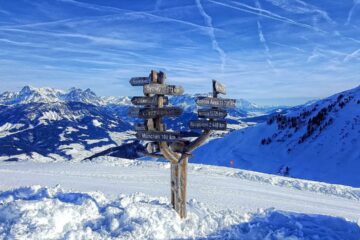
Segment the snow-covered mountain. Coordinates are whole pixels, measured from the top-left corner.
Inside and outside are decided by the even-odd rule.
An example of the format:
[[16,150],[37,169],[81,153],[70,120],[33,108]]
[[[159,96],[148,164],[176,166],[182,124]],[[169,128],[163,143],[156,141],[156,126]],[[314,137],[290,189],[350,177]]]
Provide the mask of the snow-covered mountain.
[[51,160],[81,160],[94,154],[110,148],[115,148],[132,138],[126,131],[131,130],[131,125],[119,117],[106,106],[110,102],[115,102],[120,106],[120,102],[127,98],[105,99],[99,97],[89,89],[84,90],[72,88],[67,92],[50,88],[36,88],[25,86],[20,92],[6,92],[0,95],[0,159],[11,161],[15,161],[21,159],[38,159],[46,161]]
[[[38,88],[25,86],[18,92],[5,92],[0,95],[0,141],[1,147],[0,160],[36,159],[51,160],[80,160],[102,154],[132,158],[139,156],[135,153],[141,146],[128,131],[132,129],[131,125],[137,120],[127,116],[128,108],[132,106],[130,97],[99,97],[89,89],[84,90],[73,88],[66,91],[50,88]],[[197,118],[195,99],[198,95],[183,95],[185,96],[170,97],[170,104],[183,107],[184,113],[178,119],[166,119],[165,124],[171,129],[189,132],[187,124],[189,120]],[[247,112],[239,108],[230,110],[230,127],[236,128],[241,122],[241,118],[248,116]],[[134,153],[130,154],[131,148]]]
[[52,88],[45,87],[41,88],[37,88],[29,86],[24,86],[21,91],[17,92],[5,92],[0,95],[0,104],[6,105],[10,105],[32,103],[43,103],[66,102],[80,102],[99,106],[104,105],[111,104],[126,105],[131,104],[129,97],[98,97],[94,92],[89,89],[84,90],[76,88],[71,88],[67,91],[60,90]]
[[248,128],[233,132],[224,138],[215,140],[195,151],[193,162],[228,166],[232,165],[241,168],[270,173],[278,173],[295,177],[310,179],[329,182],[346,184],[360,187],[360,87],[334,95],[328,98],[304,105],[288,111],[284,114],[277,114],[270,117],[267,121]]

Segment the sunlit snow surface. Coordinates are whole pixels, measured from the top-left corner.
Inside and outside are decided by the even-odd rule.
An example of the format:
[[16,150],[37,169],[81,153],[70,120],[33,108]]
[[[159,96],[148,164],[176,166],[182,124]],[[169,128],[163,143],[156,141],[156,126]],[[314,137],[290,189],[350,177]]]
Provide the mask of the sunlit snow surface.
[[344,186],[289,178],[229,168],[194,164],[189,165],[188,219],[181,220],[171,208],[169,200],[169,164],[122,159],[107,157],[100,157],[91,162],[79,163],[62,162],[56,163],[38,163],[32,162],[0,163],[0,239],[260,239],[339,239],[356,240],[360,239],[360,189]]
[[73,192],[66,192],[59,188],[43,188],[39,186],[26,187],[0,192],[0,236],[5,239],[105,239],[109,238],[120,239],[247,239],[339,239],[356,240],[360,238],[360,228],[358,224],[349,222],[341,218],[332,217],[321,215],[311,215],[279,211],[273,209],[261,210],[255,213],[243,214],[230,210],[212,211],[205,205],[194,200],[190,200],[188,204],[189,213],[185,220],[181,220],[172,209],[168,199],[160,197],[152,197],[139,193],[131,195],[122,195],[113,200],[107,199],[103,194],[96,192],[89,193]]

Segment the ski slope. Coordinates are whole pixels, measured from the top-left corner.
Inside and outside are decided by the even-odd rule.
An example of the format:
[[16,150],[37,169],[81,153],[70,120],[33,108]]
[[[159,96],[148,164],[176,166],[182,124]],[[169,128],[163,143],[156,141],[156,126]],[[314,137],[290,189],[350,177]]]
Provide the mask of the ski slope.
[[[268,235],[274,237],[268,239],[317,239],[312,237],[330,236],[330,239],[360,239],[360,189],[343,186],[289,178],[229,168],[194,164],[190,164],[188,194],[189,218],[181,221],[171,209],[168,198],[170,189],[169,164],[110,158],[98,158],[95,162],[72,163],[66,162],[50,163],[21,162],[0,164],[0,237],[25,237],[30,239],[53,238],[78,239],[80,235],[85,239],[111,238],[130,239],[147,238],[151,239],[188,238],[221,238],[262,239]],[[55,212],[59,216],[61,227],[54,217]],[[30,231],[26,231],[27,226],[38,226]],[[47,221],[45,228],[40,221]],[[29,188],[23,186],[41,185]],[[122,208],[122,214],[115,212]],[[117,209],[106,210],[111,206]],[[65,210],[65,219],[61,212]],[[44,220],[35,221],[39,217]]]

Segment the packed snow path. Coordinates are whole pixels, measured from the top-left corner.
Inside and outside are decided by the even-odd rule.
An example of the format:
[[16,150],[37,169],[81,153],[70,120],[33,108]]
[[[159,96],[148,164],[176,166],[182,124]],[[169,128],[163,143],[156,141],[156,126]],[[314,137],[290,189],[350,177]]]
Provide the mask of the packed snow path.
[[[260,208],[274,208],[279,210],[311,214],[319,214],[342,217],[354,222],[360,222],[360,189],[352,188],[339,185],[334,185],[294,179],[228,168],[191,164],[189,169],[188,192],[188,199],[195,199],[204,203],[215,210],[230,209],[245,213],[255,211]],[[59,184],[64,189],[84,192],[97,191],[104,193],[109,197],[115,197],[119,194],[132,194],[138,192],[144,193],[154,197],[168,197],[170,177],[169,164],[164,163],[146,162],[110,158],[108,159],[99,159],[95,162],[79,163],[38,163],[30,162],[0,163],[0,190],[5,190],[23,186],[38,185],[53,187]]]

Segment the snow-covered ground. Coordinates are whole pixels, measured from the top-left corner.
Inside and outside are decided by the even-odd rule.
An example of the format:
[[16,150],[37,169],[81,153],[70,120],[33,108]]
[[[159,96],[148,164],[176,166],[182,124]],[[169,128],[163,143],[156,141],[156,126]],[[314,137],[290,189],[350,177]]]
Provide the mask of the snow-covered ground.
[[7,239],[102,239],[106,238],[135,239],[201,239],[205,238],[218,239],[360,239],[360,189],[337,185],[288,178],[228,168],[194,164],[190,164],[189,174],[188,199],[189,217],[181,221],[171,208],[168,198],[170,189],[169,163],[148,162],[111,158],[98,158],[95,162],[72,163],[67,162],[57,163],[38,163],[32,162],[0,163],[0,237]]

